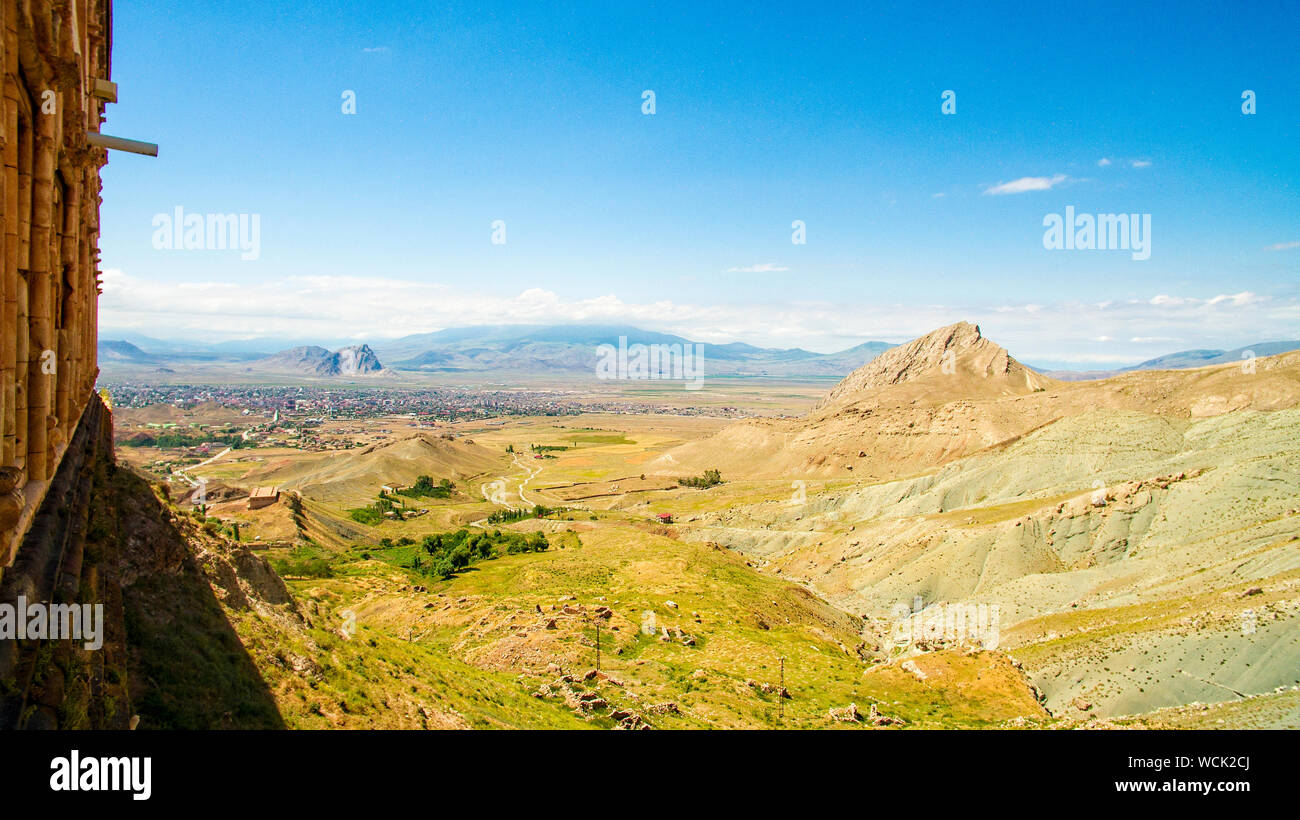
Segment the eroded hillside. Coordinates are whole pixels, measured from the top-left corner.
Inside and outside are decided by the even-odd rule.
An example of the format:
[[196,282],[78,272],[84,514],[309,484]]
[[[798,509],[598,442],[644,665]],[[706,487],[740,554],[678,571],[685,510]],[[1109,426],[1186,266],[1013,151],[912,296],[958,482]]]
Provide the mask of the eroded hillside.
[[[780,436],[754,451],[733,444],[764,426],[745,422],[669,453],[662,461],[683,463],[730,442],[734,478],[747,477],[740,459],[752,459],[759,480],[779,464],[847,464],[854,481],[814,482],[813,489],[747,504],[719,506],[688,518],[689,538],[725,544],[750,556],[763,570],[799,581],[875,626],[882,642],[898,614],[954,604],[997,606],[1003,633],[999,647],[1020,661],[1054,715],[1122,716],[1198,702],[1218,702],[1288,690],[1300,679],[1300,413],[1296,407],[1300,357],[1291,354],[1259,360],[1253,373],[1231,365],[1193,371],[1136,373],[1081,386],[1044,383],[1010,394],[1002,382],[1015,365],[966,326],[955,326],[893,351],[848,379],[806,418],[785,423]],[[963,338],[975,369],[957,377],[957,394],[941,393],[944,351]],[[992,385],[965,387],[988,372]]]
[[730,425],[713,436],[672,449],[650,464],[655,472],[686,476],[713,467],[735,477],[800,479],[846,477],[861,481],[887,480],[928,471],[939,465],[1009,441],[1055,421],[1092,410],[1128,410],[1174,418],[1198,418],[1245,410],[1275,410],[1300,406],[1300,352],[1252,360],[1249,373],[1240,365],[1224,365],[1193,370],[1132,372],[1104,380],[1066,383],[1048,379],[1024,367],[966,322],[936,331],[888,352],[851,374],[803,419],[749,420]]
[[[553,545],[540,553],[500,555],[441,581],[409,568],[419,546],[384,548],[361,545],[333,556],[326,571],[287,577],[287,586],[261,557],[197,522],[202,518],[148,496],[141,505],[159,504],[159,525],[188,545],[152,583],[201,568],[207,594],[239,637],[238,662],[256,668],[252,679],[269,697],[278,719],[290,728],[619,728],[898,726],[990,726],[1046,719],[1026,676],[997,653],[970,650],[944,653],[930,682],[878,669],[862,641],[862,621],[826,603],[800,585],[758,572],[741,556],[716,544],[688,544],[672,529],[623,520],[518,522],[513,529],[546,529]],[[188,625],[196,619],[167,605],[148,613],[150,642],[140,673],[153,680],[169,662],[184,661],[191,673],[141,696],[146,725],[184,726],[201,719],[247,724],[212,714],[203,700],[188,708],[170,699],[208,666],[188,656],[211,649]],[[162,618],[183,618],[185,646],[172,646],[156,622]],[[165,601],[195,596],[171,592]]]

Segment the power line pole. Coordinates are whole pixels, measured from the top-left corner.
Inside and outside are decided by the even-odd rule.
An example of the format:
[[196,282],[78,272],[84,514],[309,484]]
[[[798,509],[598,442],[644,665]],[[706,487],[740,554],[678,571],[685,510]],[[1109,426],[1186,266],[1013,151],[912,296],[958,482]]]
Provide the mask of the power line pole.
[[785,659],[783,655],[779,658],[780,666],[780,688],[778,691],[779,719],[783,724],[784,716],[784,694],[786,690],[784,679],[784,663]]

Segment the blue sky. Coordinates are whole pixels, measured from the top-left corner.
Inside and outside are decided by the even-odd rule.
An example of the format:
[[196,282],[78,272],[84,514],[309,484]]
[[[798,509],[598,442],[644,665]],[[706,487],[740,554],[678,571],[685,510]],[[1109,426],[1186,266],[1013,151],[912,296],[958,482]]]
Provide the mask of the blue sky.
[[[1087,367],[1139,360],[1171,350],[1300,337],[1300,65],[1295,55],[1300,5],[1260,3],[1231,9],[1193,4],[1002,8],[988,4],[849,4],[819,8],[658,2],[630,8],[561,4],[151,3],[119,0],[114,7],[113,77],[120,89],[104,131],[161,144],[158,159],[114,153],[104,173],[102,327],[201,341],[247,336],[364,340],[482,322],[621,321],[698,338],[832,351],[869,339],[901,340],[967,318],[1025,360]],[[1046,250],[1043,218],[1068,206],[1079,212],[1151,214],[1151,256],[1143,262],[1117,250]],[[258,214],[261,254],[247,262],[235,251],[155,249],[153,218],[179,206],[187,212]],[[791,244],[792,221],[805,221],[807,244]],[[956,114],[941,114],[941,94],[956,91]],[[1256,92],[1256,114],[1241,113],[1245,88]],[[489,241],[497,219],[506,222],[506,244]],[[646,89],[655,91],[655,114],[641,113]],[[346,90],[356,94],[356,114],[341,112]]]

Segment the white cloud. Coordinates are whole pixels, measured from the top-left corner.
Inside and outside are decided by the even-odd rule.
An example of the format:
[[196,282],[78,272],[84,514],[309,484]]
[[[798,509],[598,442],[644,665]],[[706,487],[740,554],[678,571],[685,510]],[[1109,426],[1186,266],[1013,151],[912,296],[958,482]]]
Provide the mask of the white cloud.
[[1097,165],[1100,167],[1105,167],[1111,165],[1111,159],[1104,157],[1097,161]]
[[1190,297],[1171,296],[1166,294],[1160,294],[1149,300],[1149,304],[1156,306],[1192,306],[1205,305],[1212,306],[1227,302],[1233,306],[1246,306],[1266,300],[1250,291],[1243,291],[1235,294],[1221,294],[1205,299]]
[[1300,248],[1300,241],[1292,241],[1288,242],[1277,243],[1266,247],[1265,250],[1272,251],[1282,251]]
[[1133,160],[1131,163],[1131,167],[1136,168],[1143,168],[1150,167],[1152,163],[1148,160]]
[[1061,174],[1050,177],[1024,177],[1008,182],[1000,183],[985,189],[984,193],[990,195],[1003,195],[1048,190],[1066,181],[1068,176]]
[[726,272],[731,273],[761,273],[782,272],[789,271],[788,267],[781,266],[775,263],[762,263],[744,267],[732,267],[727,269]]
[[1254,304],[1263,301],[1263,298],[1249,291],[1243,291],[1236,294],[1220,294],[1206,301],[1207,305],[1216,305],[1223,302],[1228,302],[1235,306],[1244,306]]

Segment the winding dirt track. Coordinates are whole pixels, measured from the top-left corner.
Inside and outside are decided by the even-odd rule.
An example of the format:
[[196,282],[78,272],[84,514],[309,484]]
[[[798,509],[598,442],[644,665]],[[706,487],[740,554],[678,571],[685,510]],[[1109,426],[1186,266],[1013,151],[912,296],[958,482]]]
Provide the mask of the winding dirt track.
[[[542,469],[540,465],[531,469],[525,464],[520,462],[518,454],[513,457],[513,464],[528,474],[518,483],[517,492],[520,503],[524,509],[535,504],[525,495],[524,488]],[[481,485],[481,491],[485,500],[510,510],[520,509],[504,500],[504,489],[501,495],[502,501],[489,494],[488,488],[498,483],[492,482]],[[485,518],[470,522],[470,526],[484,527]],[[499,477],[499,481],[503,484],[508,484],[510,478],[504,475]]]

